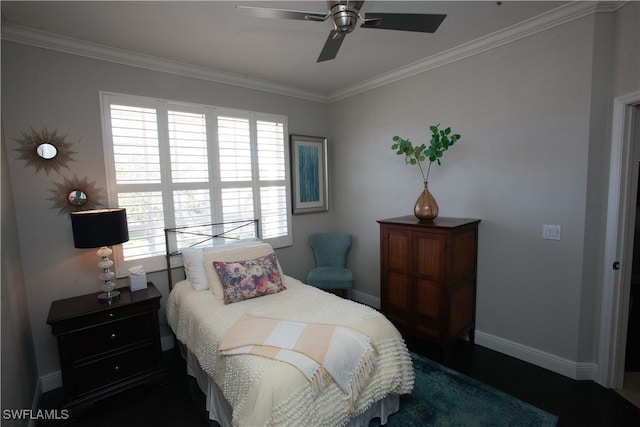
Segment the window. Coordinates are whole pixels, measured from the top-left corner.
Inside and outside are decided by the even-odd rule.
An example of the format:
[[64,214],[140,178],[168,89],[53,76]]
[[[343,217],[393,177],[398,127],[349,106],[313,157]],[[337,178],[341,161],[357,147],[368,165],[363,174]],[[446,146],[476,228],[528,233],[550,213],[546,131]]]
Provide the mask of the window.
[[[291,245],[291,220],[288,207],[290,197],[286,117],[206,106],[104,93],[102,97],[103,129],[110,206],[127,208],[130,241],[113,249],[123,273],[128,265],[144,263],[146,271],[164,270],[166,247],[164,229],[178,226],[259,218],[261,237],[276,247]],[[176,247],[186,246],[190,241],[176,241]]]

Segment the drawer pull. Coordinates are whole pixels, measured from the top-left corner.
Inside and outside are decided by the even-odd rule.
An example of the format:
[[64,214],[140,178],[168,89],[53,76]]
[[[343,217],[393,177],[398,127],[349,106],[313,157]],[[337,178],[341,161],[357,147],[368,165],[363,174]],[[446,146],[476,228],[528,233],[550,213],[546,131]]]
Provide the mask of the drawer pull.
[[109,318],[113,318],[114,317],[114,313],[109,313],[108,316]]
[[117,338],[117,334],[113,333],[112,333],[110,337],[113,341],[114,340]]
[[114,372],[118,373],[120,371],[120,367],[119,366],[115,366],[114,368]]

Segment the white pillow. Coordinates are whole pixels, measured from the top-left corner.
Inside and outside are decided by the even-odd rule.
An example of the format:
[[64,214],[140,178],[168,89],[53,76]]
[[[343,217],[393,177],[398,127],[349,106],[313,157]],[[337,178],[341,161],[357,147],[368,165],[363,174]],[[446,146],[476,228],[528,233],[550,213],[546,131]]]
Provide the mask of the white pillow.
[[[221,262],[229,262],[250,260],[274,253],[273,247],[269,244],[264,242],[256,242],[258,243],[239,246],[228,247],[224,250],[208,251],[203,254],[204,260],[204,266],[208,280],[209,287],[217,299],[224,300],[224,293],[223,286],[213,264],[214,261]],[[278,261],[278,269],[281,276],[283,275],[281,267]]]
[[182,257],[186,278],[195,290],[205,290],[209,288],[207,275],[204,266],[203,249],[199,248],[186,248],[181,250]]
[[245,239],[247,240],[236,241],[209,247],[200,248],[188,247],[180,250],[182,257],[186,278],[194,289],[198,291],[209,289],[209,282],[205,268],[203,254],[207,252],[225,251],[232,247],[257,244],[262,242],[256,239]]

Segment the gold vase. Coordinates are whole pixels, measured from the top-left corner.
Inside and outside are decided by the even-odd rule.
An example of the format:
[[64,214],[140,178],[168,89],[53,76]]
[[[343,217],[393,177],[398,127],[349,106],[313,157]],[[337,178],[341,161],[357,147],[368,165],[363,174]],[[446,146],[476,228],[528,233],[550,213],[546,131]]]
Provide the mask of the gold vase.
[[417,218],[421,220],[431,220],[435,219],[438,215],[439,210],[438,205],[432,194],[429,191],[428,186],[428,182],[424,182],[424,188],[421,194],[417,200],[414,209],[414,213]]

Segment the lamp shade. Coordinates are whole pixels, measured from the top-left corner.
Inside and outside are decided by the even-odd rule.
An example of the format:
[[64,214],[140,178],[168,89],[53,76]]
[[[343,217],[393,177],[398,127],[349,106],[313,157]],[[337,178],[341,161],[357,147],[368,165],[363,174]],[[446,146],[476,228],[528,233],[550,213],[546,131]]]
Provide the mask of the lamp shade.
[[71,218],[74,240],[74,246],[77,248],[96,248],[118,244],[128,241],[129,237],[126,213],[126,209],[122,208],[114,208],[110,209],[99,209],[95,210],[79,211],[71,213]]

